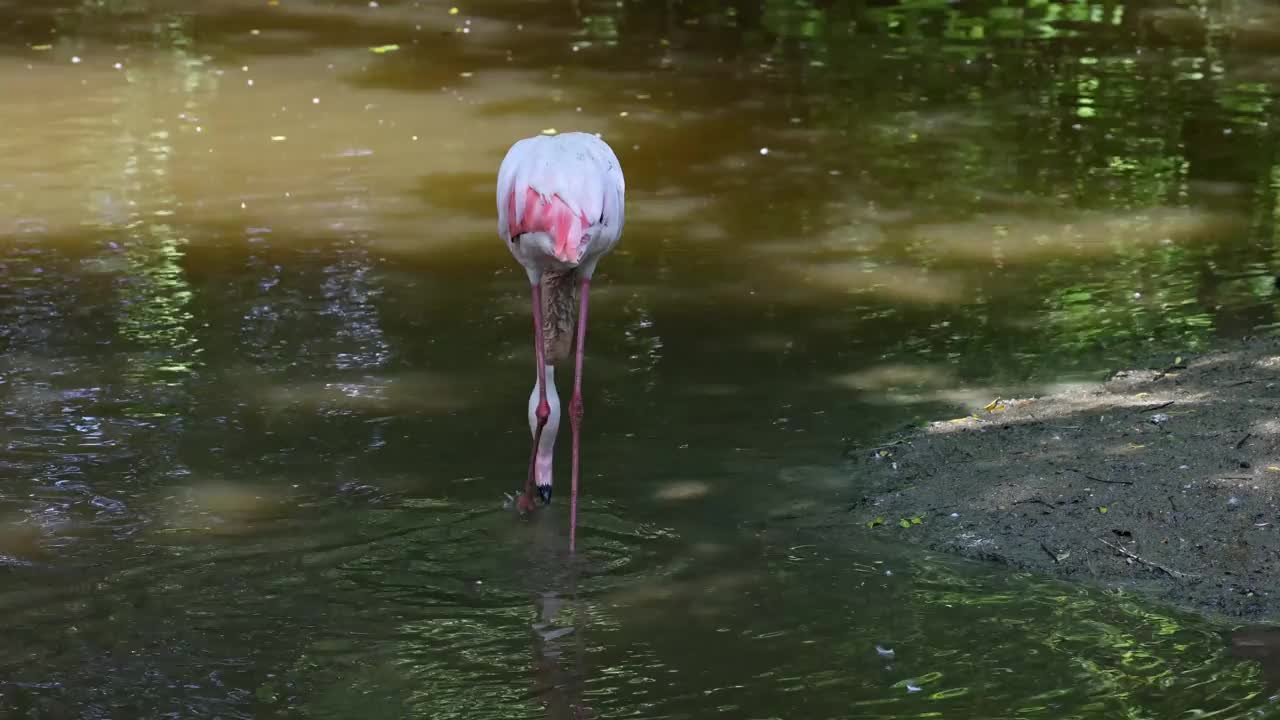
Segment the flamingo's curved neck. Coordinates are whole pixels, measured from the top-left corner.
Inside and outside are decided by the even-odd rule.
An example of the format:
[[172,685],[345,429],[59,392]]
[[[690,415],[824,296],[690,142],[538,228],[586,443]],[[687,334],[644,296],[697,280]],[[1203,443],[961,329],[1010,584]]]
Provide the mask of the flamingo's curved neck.
[[[561,413],[561,405],[554,380],[555,368],[549,363],[546,367],[547,391],[547,399],[550,409],[550,413],[541,435],[535,458],[535,484],[540,488],[549,488],[552,484],[552,469],[554,449]],[[535,383],[529,399],[528,412],[531,434],[536,434],[537,423],[536,410],[540,395],[538,381],[535,374]]]

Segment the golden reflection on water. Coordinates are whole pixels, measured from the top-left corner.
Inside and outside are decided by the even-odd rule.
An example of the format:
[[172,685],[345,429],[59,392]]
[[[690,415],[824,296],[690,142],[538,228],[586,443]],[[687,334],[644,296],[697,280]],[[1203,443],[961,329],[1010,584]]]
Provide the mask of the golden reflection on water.
[[[492,104],[525,94],[539,104],[558,84],[544,73],[507,66],[476,72],[465,71],[469,49],[454,41],[434,45],[430,63],[408,59],[412,48],[383,56],[363,48],[318,48],[302,54],[277,52],[280,36],[235,34],[222,47],[192,46],[184,34],[199,30],[199,20],[169,36],[166,30],[124,50],[109,42],[86,41],[0,60],[0,77],[10,92],[43,99],[41,103],[7,103],[0,118],[12,131],[4,138],[6,177],[22,177],[21,192],[10,199],[0,236],[31,226],[54,238],[75,234],[82,225],[123,227],[132,213],[160,217],[195,232],[268,227],[281,242],[303,242],[328,235],[373,235],[388,247],[414,253],[452,250],[492,231],[490,188],[458,180],[460,176],[488,177],[510,139],[540,131],[547,120],[609,131],[605,115],[577,111],[567,100],[534,113],[487,113]],[[430,38],[453,24],[442,5],[433,12],[338,10],[291,2],[275,22],[305,26],[319,17],[358,28],[372,19],[394,35],[404,23]],[[378,85],[384,69],[398,63],[432,73],[441,84],[435,93],[408,92]],[[166,148],[143,150],[153,165],[140,168],[131,144],[160,141]],[[516,39],[513,28],[492,26],[486,41]],[[232,12],[238,3],[214,3],[204,13]],[[494,64],[481,54],[478,65]]]

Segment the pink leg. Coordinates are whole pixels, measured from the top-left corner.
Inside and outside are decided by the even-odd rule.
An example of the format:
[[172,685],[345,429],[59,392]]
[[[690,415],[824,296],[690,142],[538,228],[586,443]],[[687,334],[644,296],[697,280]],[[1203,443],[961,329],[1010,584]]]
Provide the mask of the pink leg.
[[569,548],[571,553],[575,552],[576,538],[576,527],[579,469],[580,428],[584,410],[581,395],[581,382],[584,356],[585,338],[587,326],[589,279],[584,277],[581,281],[579,318],[577,328],[575,366],[573,393],[570,406],[570,417],[572,432],[571,490],[570,533]]
[[542,309],[542,295],[541,280],[532,284],[532,297],[535,346],[536,371],[539,378],[540,397],[535,413],[537,423],[532,446],[525,492],[517,502],[518,509],[523,513],[531,512],[534,508],[535,476],[535,463],[542,433],[550,414],[550,409],[546,394],[546,368],[544,360],[544,343]]

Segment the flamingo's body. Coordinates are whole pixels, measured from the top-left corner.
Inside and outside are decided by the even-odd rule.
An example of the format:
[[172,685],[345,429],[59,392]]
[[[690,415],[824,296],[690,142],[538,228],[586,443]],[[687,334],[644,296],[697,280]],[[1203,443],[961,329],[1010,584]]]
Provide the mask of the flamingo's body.
[[573,396],[569,408],[573,436],[570,550],[575,544],[580,431],[582,414],[581,381],[590,279],[599,260],[619,242],[623,230],[625,182],[617,156],[601,138],[583,132],[521,139],[511,147],[500,166],[497,185],[498,232],[517,261],[526,269],[532,291],[535,338],[536,378],[529,402],[529,422],[534,441],[525,491],[516,504],[523,513],[534,509],[534,491],[549,504],[552,492],[552,455],[560,417],[560,404],[554,381],[554,365],[566,359],[574,332],[573,307],[575,282],[579,299]]

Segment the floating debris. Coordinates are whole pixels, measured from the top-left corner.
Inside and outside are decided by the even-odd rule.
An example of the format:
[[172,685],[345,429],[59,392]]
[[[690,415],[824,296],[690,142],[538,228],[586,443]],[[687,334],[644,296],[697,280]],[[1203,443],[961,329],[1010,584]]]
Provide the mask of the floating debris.
[[398,44],[385,44],[387,45],[374,46],[369,48],[370,51],[376,54],[384,54],[397,51],[401,48]]

